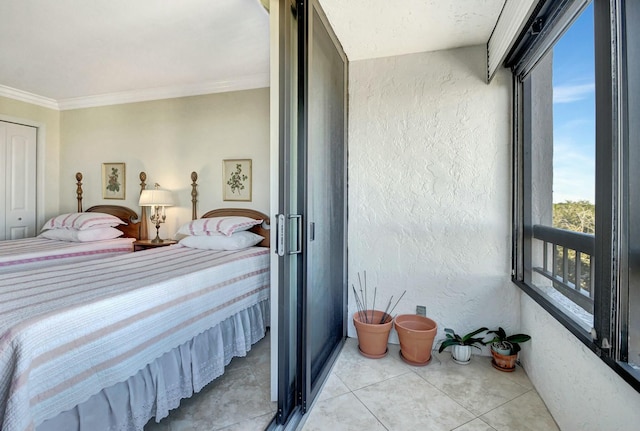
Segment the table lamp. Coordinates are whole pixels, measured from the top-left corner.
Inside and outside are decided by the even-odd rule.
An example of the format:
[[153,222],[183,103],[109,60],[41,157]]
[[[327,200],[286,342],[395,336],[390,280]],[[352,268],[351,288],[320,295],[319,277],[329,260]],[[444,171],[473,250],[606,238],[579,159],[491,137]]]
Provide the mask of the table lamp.
[[160,189],[158,183],[155,183],[153,190],[143,190],[140,196],[139,205],[144,206],[152,207],[150,219],[156,226],[156,237],[150,242],[155,243],[162,243],[163,241],[159,236],[159,232],[160,224],[165,222],[166,218],[165,211],[165,207],[169,206],[173,206],[173,197],[171,191]]

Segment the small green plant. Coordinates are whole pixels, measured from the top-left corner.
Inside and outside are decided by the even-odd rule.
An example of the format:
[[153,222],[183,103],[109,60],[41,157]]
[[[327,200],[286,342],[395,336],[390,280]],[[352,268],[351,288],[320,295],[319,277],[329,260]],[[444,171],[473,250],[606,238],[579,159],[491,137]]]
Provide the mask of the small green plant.
[[499,327],[498,330],[487,331],[489,332],[486,334],[495,334],[494,338],[488,341],[484,341],[483,344],[491,344],[491,346],[497,349],[506,350],[510,350],[510,355],[514,355],[518,353],[521,349],[519,344],[530,340],[532,338],[526,334],[516,334],[508,336],[502,327]]
[[479,345],[483,345],[483,337],[474,337],[477,335],[489,329],[485,327],[482,327],[463,336],[456,334],[454,330],[450,328],[445,328],[446,338],[442,342],[439,348],[439,354],[446,348],[450,346],[457,345],[466,345],[474,347],[480,349]]

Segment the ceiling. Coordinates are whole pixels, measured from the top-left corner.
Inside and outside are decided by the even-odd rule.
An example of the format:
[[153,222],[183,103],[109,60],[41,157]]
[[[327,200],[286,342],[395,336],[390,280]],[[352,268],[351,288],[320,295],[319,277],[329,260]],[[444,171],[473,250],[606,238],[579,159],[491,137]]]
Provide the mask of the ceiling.
[[235,81],[249,82],[258,81],[260,87],[269,86],[269,16],[257,0],[11,0],[1,0],[0,13],[3,23],[0,27],[0,84],[58,101],[82,97],[147,90],[161,93],[182,90],[196,92],[230,85]]
[[[269,86],[269,16],[258,0],[55,0],[0,0],[0,8],[3,24],[0,28],[0,95],[28,94],[62,109]],[[350,60],[355,60],[453,48],[487,43],[505,0],[319,0]]]
[[380,0],[320,0],[323,8],[350,61],[456,48],[483,44],[487,43],[495,26],[506,0],[404,0],[400,1]]

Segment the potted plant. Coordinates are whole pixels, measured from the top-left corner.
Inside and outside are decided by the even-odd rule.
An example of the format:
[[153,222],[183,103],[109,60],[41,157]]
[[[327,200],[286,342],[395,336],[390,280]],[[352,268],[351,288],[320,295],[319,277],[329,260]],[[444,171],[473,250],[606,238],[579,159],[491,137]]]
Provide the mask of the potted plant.
[[389,299],[387,306],[384,311],[379,310],[375,310],[375,306],[377,293],[377,288],[374,289],[373,298],[373,305],[369,309],[367,305],[367,293],[366,271],[364,272],[364,287],[361,281],[360,274],[358,274],[360,293],[357,292],[355,286],[352,285],[357,310],[353,317],[353,321],[358,337],[358,347],[361,354],[366,357],[373,359],[377,359],[386,356],[388,349],[387,347],[389,334],[393,326],[393,319],[391,314],[404,294],[398,299],[393,307],[391,307],[393,296]]
[[488,331],[488,334],[494,334],[495,336],[491,340],[483,342],[485,345],[490,344],[491,348],[491,352],[493,357],[492,364],[496,369],[503,371],[510,372],[515,370],[518,353],[521,349],[519,344],[531,340],[530,336],[526,334],[516,334],[507,336],[505,330],[500,326],[498,330]]
[[480,350],[480,345],[483,345],[483,337],[474,337],[477,335],[489,329],[485,327],[481,327],[463,336],[456,334],[454,330],[450,328],[445,328],[446,338],[442,340],[438,352],[442,353],[447,347],[452,346],[451,354],[453,361],[459,364],[464,365],[468,364],[471,360],[472,346]]

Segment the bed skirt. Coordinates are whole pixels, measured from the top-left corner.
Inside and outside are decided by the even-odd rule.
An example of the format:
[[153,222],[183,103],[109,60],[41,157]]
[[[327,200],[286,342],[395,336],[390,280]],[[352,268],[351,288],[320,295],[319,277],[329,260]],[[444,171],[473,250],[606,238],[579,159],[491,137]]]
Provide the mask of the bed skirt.
[[101,430],[120,431],[143,430],[145,424],[153,417],[158,422],[169,414],[169,411],[178,407],[181,399],[187,398],[221,375],[234,356],[245,357],[252,345],[264,337],[266,329],[269,324],[269,301],[265,300],[229,318],[178,347],[166,353],[125,381],[105,389],[74,408],[45,421],[36,427],[36,431],[57,431],[64,430],[97,431]]

